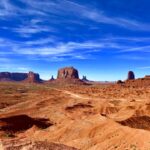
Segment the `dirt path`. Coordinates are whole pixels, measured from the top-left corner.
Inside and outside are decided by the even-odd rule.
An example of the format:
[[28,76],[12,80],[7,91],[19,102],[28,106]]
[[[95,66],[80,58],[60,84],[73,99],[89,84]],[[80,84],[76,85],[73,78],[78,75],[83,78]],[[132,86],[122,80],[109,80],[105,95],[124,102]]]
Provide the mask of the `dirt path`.
[[[26,109],[25,108],[27,107],[28,109],[33,107],[38,103],[43,102],[41,101],[46,101],[46,100],[50,98],[48,97],[49,98],[42,97],[38,99],[32,99],[32,101],[29,99],[27,99],[27,100],[23,102],[18,102],[20,103],[10,106],[9,106],[0,110],[0,114],[1,114],[5,113],[3,114],[10,112],[8,113],[13,112],[14,112],[15,109],[15,111],[20,110],[20,108]],[[86,100],[90,99],[89,97],[85,97],[74,93],[66,90],[61,90],[56,88],[52,88],[50,89],[58,91],[62,93],[62,95],[67,95],[67,97],[70,97],[74,99],[81,99]]]

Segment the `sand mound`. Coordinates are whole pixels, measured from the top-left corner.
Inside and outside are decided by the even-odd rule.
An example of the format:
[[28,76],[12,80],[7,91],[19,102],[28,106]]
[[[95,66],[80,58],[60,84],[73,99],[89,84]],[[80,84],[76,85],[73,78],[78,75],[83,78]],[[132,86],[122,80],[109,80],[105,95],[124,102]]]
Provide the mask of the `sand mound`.
[[108,107],[102,107],[100,113],[102,116],[106,116],[111,114],[116,113],[120,110],[116,107],[106,106]]

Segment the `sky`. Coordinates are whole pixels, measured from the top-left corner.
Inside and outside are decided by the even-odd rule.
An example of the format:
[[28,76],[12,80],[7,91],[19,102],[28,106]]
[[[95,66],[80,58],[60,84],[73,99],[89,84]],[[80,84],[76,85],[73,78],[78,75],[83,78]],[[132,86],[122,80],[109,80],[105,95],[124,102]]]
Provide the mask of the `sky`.
[[24,72],[33,71],[39,73],[42,79],[50,79],[52,75],[57,76],[57,69],[67,66],[73,66],[78,69],[80,76],[86,75],[88,79],[100,81],[113,81],[121,79],[123,80],[127,78],[127,72],[130,70],[134,71],[136,77],[138,78],[150,74],[150,8],[150,0],[41,0],[0,0],[0,72],[8,71],[11,72]]

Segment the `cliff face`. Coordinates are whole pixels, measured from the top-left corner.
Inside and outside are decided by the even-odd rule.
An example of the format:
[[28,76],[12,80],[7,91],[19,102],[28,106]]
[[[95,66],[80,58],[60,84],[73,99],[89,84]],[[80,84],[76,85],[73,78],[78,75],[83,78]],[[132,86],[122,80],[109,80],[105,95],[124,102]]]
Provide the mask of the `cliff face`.
[[51,78],[52,79],[48,81],[51,83],[56,84],[66,85],[67,84],[76,84],[81,85],[86,84],[85,82],[79,79],[79,77],[78,70],[73,67],[65,67],[63,68],[62,68],[58,70],[57,79]]
[[0,81],[10,81],[11,79],[11,73],[7,72],[1,72],[0,75]]
[[23,81],[30,83],[36,83],[41,82],[41,80],[39,74],[35,73],[30,71],[27,75],[27,78]]
[[72,67],[64,67],[66,68],[62,68],[58,70],[58,74],[57,79],[79,79],[78,70]]
[[36,82],[34,81],[38,82],[41,81],[40,76],[39,78],[39,74],[36,74],[32,72],[26,73],[16,73],[4,72],[0,72],[0,81],[22,81],[26,80],[30,81],[28,80]]
[[27,79],[27,73],[15,73],[5,72],[1,72],[0,75],[0,81],[21,81],[25,79],[26,77]]
[[133,71],[129,71],[128,74],[127,80],[134,80],[135,79],[135,75]]
[[27,73],[11,73],[11,79],[15,81],[21,81],[27,78]]

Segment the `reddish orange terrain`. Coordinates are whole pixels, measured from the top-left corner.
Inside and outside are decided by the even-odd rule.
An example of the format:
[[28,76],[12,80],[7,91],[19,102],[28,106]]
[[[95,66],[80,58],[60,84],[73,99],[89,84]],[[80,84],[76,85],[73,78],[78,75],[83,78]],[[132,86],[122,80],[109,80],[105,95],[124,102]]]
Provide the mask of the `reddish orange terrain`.
[[[0,150],[150,150],[150,87],[148,83],[150,83],[150,78],[144,78],[144,79],[111,84],[107,83],[108,84],[70,84],[66,83],[60,84],[59,81],[55,82],[38,83],[12,82],[0,82]],[[146,86],[143,85],[147,82]]]

